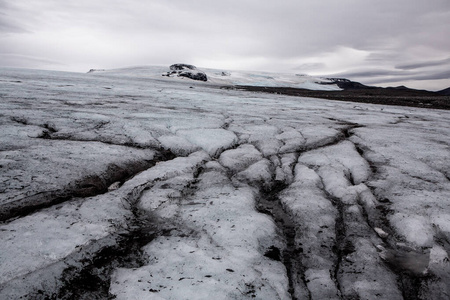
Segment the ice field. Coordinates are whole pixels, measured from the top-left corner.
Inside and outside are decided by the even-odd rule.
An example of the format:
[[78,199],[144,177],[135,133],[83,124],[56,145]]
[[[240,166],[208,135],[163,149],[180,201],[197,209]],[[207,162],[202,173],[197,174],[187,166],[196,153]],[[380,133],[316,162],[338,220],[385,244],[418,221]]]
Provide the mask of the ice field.
[[[186,79],[162,77],[142,67],[85,74],[30,70],[0,69],[0,299],[106,299],[274,299],[450,299],[450,111],[345,102],[219,89],[221,84],[236,84],[219,76],[210,83],[200,83]],[[237,75],[239,82],[257,82],[244,73]],[[320,88],[312,81],[303,77],[303,87]]]

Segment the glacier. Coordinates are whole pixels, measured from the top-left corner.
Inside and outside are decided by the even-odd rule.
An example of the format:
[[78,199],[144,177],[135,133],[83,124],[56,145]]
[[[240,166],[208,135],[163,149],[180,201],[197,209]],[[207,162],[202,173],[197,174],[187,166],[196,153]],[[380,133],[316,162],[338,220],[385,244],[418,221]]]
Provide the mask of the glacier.
[[167,67],[134,67],[121,69],[76,73],[2,68],[0,74],[0,299],[211,299],[445,299],[450,297],[450,113],[446,110],[378,105],[250,92],[218,87],[237,84],[269,85],[338,90],[336,86],[318,84],[316,79],[305,76],[210,70],[205,69],[209,82],[196,82],[183,78],[161,76]]

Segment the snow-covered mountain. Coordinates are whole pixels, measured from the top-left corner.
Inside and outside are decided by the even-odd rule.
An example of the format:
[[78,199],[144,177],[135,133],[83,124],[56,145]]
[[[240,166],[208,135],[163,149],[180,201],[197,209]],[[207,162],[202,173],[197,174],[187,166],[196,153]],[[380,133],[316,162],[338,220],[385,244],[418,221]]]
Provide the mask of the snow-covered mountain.
[[[196,68],[196,70],[207,75],[207,81],[203,84],[216,85],[233,85],[256,86],[279,87],[288,87],[327,91],[337,90],[341,90],[336,83],[336,79],[330,79],[299,74],[272,73],[266,72],[235,71],[214,69],[202,68]],[[153,66],[139,66],[134,67],[106,70],[96,70],[92,69],[89,73],[98,74],[105,74],[117,76],[126,76],[157,79],[175,81],[192,81],[192,79],[182,76],[161,76],[166,75],[172,71],[169,67]]]

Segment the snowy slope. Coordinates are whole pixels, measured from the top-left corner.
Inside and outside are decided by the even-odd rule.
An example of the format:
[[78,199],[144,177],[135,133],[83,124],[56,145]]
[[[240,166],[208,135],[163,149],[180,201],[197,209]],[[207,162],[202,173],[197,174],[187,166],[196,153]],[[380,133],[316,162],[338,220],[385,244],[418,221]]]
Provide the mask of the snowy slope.
[[[239,85],[258,86],[281,87],[286,87],[301,88],[315,90],[341,90],[337,85],[331,84],[329,79],[322,78],[305,75],[262,72],[238,71],[221,70],[215,69],[199,68],[199,70],[204,72],[208,78],[207,84],[222,85]],[[128,76],[176,81],[186,81],[194,83],[199,83],[183,77],[163,77],[160,75],[165,74],[169,71],[169,67],[146,66],[136,67],[108,70],[94,71],[90,73],[97,74],[104,73],[109,75],[124,76]],[[328,83],[324,85],[319,83]]]
[[449,111],[342,102],[220,89],[213,85],[160,76],[166,69],[131,68],[85,74],[42,71],[1,69],[0,77],[0,299],[107,299],[288,299],[446,299],[450,293],[450,115]]

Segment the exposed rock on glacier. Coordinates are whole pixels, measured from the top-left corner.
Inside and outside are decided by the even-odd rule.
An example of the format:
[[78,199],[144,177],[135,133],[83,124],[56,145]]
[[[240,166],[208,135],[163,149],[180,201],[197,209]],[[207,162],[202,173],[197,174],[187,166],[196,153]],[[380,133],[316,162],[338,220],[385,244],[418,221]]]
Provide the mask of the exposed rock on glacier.
[[203,72],[197,69],[195,66],[186,64],[175,64],[170,66],[170,70],[165,76],[171,77],[170,76],[176,75],[179,77],[186,77],[195,80],[202,81],[206,81],[208,80],[207,75]]

